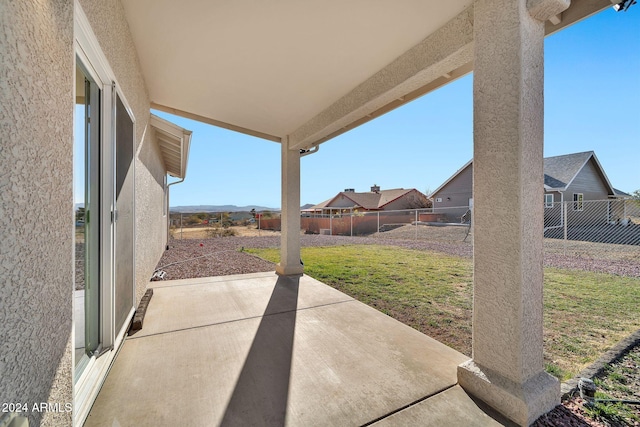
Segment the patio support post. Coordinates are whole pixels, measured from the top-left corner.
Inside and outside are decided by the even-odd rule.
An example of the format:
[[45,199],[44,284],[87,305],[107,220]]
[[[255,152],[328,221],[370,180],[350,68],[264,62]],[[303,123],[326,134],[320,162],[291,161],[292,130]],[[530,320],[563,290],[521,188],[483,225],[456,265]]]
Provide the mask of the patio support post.
[[560,402],[559,381],[544,371],[543,354],[543,206],[541,200],[543,168],[543,58],[544,20],[568,7],[570,0],[476,0],[474,8],[474,166],[473,170],[474,222],[473,359],[458,367],[458,382],[464,389],[520,425],[529,425]]
[[300,153],[298,149],[289,149],[289,137],[283,137],[281,141],[281,166],[282,170],[281,183],[281,247],[280,262],[276,267],[276,273],[280,275],[299,275],[303,273],[303,267],[301,263],[300,248],[300,227],[301,223],[300,216]]

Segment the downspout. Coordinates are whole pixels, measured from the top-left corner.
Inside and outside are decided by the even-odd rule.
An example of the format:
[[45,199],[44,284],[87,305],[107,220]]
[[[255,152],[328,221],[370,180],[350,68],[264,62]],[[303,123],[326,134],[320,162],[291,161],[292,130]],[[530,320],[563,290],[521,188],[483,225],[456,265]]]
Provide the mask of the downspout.
[[183,134],[181,140],[181,146],[182,160],[181,158],[182,168],[181,172],[183,177],[177,181],[167,184],[167,233],[166,250],[170,249],[169,248],[168,241],[169,241],[170,223],[170,186],[184,182],[186,177],[187,163],[189,154],[191,138],[192,132],[187,130],[183,129]]
[[167,207],[166,205],[167,213],[167,231],[166,250],[168,250],[169,249],[168,240],[169,242],[170,230],[170,186],[184,182],[184,181],[186,177],[184,177],[179,180],[168,184],[167,185]]

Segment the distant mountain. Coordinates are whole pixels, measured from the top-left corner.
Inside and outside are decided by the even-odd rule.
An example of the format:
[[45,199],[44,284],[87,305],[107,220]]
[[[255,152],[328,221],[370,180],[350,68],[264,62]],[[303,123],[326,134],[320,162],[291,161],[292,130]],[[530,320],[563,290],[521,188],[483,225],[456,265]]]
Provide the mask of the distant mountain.
[[193,205],[191,206],[180,206],[170,207],[170,212],[181,213],[188,213],[211,212],[248,212],[254,209],[259,212],[262,211],[269,211],[276,212],[281,210],[278,208],[272,208],[254,205],[245,206],[227,205]]
[[314,204],[306,204],[302,206],[301,205],[301,210],[308,209],[316,205]]

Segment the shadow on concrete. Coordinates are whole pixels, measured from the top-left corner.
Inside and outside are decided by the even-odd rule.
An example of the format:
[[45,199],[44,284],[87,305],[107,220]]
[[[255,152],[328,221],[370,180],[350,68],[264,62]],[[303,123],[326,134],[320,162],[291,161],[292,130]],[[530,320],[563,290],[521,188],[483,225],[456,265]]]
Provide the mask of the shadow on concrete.
[[279,426],[285,425],[296,318],[299,282],[299,277],[282,277],[278,279],[255,336],[221,423],[222,426],[244,426],[248,425]]

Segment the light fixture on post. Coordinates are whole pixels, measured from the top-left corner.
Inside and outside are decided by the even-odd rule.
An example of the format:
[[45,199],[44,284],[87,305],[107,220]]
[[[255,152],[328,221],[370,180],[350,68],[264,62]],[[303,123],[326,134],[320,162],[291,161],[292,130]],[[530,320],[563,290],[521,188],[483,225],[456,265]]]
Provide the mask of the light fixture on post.
[[623,0],[623,1],[613,5],[614,10],[618,12],[623,11],[627,11],[632,5],[636,4],[636,0]]

